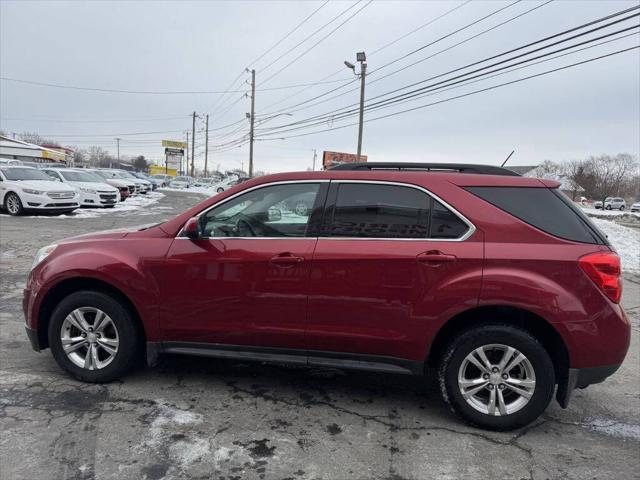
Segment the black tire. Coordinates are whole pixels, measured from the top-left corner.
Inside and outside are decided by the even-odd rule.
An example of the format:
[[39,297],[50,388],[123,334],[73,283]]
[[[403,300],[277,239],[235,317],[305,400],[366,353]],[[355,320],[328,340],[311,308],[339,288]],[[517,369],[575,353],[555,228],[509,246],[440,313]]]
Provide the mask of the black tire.
[[625,209],[625,207],[624,206],[620,206],[619,210],[622,211],[626,210]]
[[611,210],[612,209],[611,205],[607,205],[609,206],[606,206],[606,210]]
[[[7,212],[13,216],[19,216],[24,214],[24,208],[20,199],[18,195],[13,192],[9,192],[5,197],[4,207]],[[17,209],[10,210],[9,206],[9,202],[12,201],[17,204]]]
[[[457,336],[448,346],[441,360],[439,370],[439,381],[442,397],[452,410],[470,424],[490,430],[505,431],[522,427],[536,420],[548,406],[554,393],[555,381],[554,367],[548,353],[539,341],[528,332],[520,328],[504,324],[487,324],[467,331]],[[534,391],[527,404],[519,410],[511,414],[494,416],[478,411],[465,400],[458,384],[458,373],[466,356],[477,348],[491,344],[500,344],[512,347],[524,354],[533,367],[536,382]]]
[[[119,301],[104,293],[95,291],[80,291],[71,294],[63,299],[53,311],[49,325],[48,334],[49,344],[54,358],[59,366],[81,381],[96,383],[108,382],[122,377],[137,364],[137,358],[142,351],[141,344],[141,337],[131,312]],[[117,353],[111,363],[100,369],[90,370],[80,367],[71,361],[63,349],[60,334],[65,318],[74,310],[82,307],[92,307],[100,309],[110,317],[118,332],[119,342]]]
[[224,188],[220,187],[218,187],[216,191],[218,192],[216,193],[220,193],[224,191]]

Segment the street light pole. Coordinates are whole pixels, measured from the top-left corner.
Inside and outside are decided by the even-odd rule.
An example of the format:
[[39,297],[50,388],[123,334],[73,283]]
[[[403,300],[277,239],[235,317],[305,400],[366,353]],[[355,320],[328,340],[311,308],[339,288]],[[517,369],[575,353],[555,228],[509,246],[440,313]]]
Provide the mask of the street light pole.
[[[366,56],[365,52],[357,52],[356,57],[357,60],[360,64],[360,74],[359,76],[361,81],[360,90],[359,124],[357,150],[357,162],[359,162],[361,157],[362,140],[363,130],[364,103],[365,89],[366,71],[367,69]],[[355,73],[355,65],[345,60],[345,65],[352,70],[357,77],[359,75]]]
[[190,176],[193,177],[194,175],[194,169],[195,147],[195,128],[196,112],[194,111],[192,115],[192,142],[191,163],[191,167]]
[[249,171],[248,173],[250,178],[253,177],[253,157],[254,135],[254,128],[255,106],[255,71],[253,68],[251,71],[251,101],[250,124],[250,136],[249,159]]
[[[115,138],[115,139],[117,143],[117,156],[118,168],[120,168],[120,158],[119,147],[119,143],[121,139],[122,138]],[[111,162],[110,160],[110,168],[112,167]]]
[[204,176],[207,177],[208,176],[207,171],[208,173],[208,132],[209,114],[206,115],[205,128],[205,153],[204,172]]

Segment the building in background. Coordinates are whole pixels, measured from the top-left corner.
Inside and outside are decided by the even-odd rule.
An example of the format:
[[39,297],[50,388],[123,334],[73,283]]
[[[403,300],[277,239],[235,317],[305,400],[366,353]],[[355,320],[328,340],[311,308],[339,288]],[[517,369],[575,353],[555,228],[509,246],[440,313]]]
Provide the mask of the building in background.
[[17,140],[4,136],[0,136],[0,159],[17,160],[23,162],[46,163],[59,163],[67,166],[67,154],[61,151]]

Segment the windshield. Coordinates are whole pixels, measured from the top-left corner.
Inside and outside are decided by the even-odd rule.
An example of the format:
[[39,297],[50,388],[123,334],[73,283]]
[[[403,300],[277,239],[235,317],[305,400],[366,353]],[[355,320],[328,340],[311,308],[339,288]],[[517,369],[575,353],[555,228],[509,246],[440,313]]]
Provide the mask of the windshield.
[[86,172],[71,171],[67,170],[68,171],[61,171],[60,173],[65,180],[72,181],[82,182],[99,183],[103,183],[103,179],[93,174]]
[[8,180],[42,180],[51,181],[52,179],[45,173],[39,170],[31,168],[19,167],[13,167],[9,168],[3,168],[2,171],[7,179]]
[[178,176],[180,177],[176,177],[174,180],[178,181],[182,181],[186,182],[190,181],[190,177],[182,176]]

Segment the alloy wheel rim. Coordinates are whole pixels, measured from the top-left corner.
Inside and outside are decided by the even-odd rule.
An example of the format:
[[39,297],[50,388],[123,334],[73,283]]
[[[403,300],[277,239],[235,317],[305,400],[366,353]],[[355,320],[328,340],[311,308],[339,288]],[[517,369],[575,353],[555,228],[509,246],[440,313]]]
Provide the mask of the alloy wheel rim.
[[19,209],[18,199],[13,195],[10,195],[7,199],[7,209],[8,209],[10,213],[17,213]]
[[63,350],[71,362],[81,368],[89,370],[97,370],[105,368],[115,359],[119,348],[119,337],[117,329],[112,319],[103,311],[94,307],[82,307],[74,310],[66,317],[62,324],[60,335]]
[[464,399],[471,407],[480,412],[492,416],[503,416],[513,414],[525,407],[529,402],[535,390],[536,380],[534,369],[529,359],[521,352],[510,346],[501,344],[488,344],[475,349],[464,358],[458,373],[458,387]]

